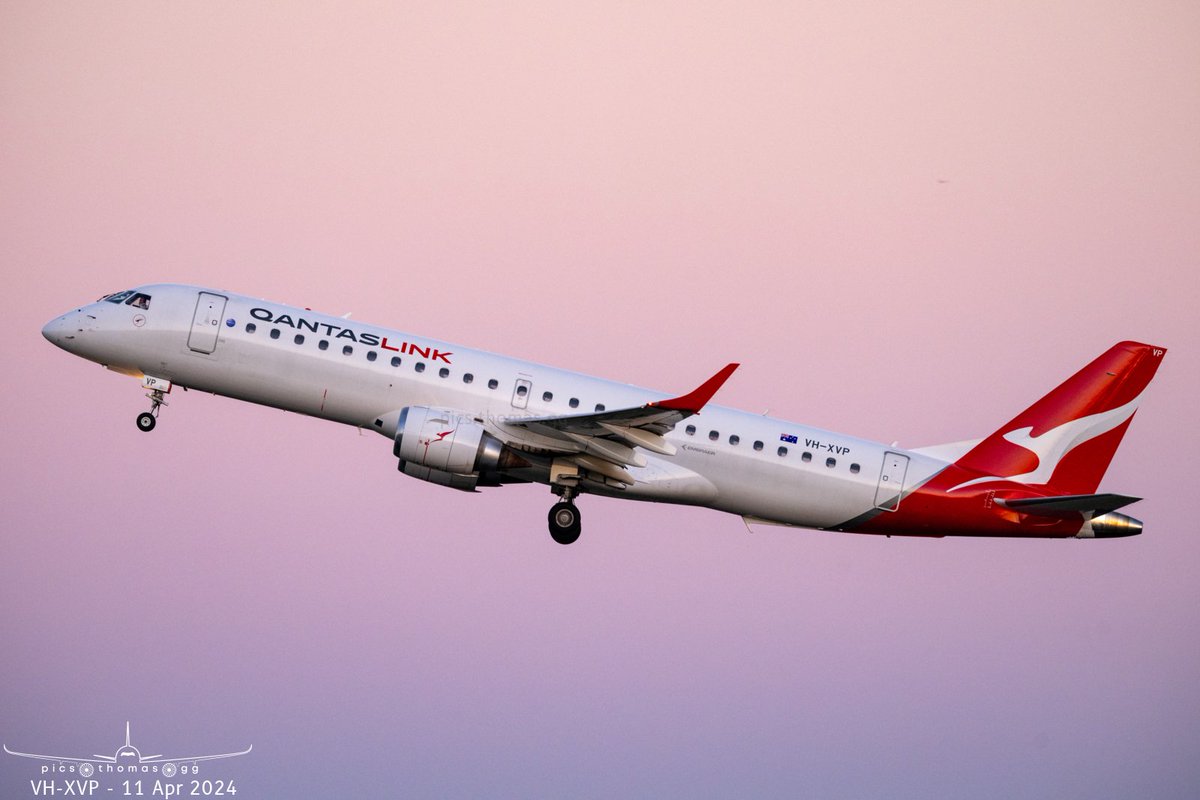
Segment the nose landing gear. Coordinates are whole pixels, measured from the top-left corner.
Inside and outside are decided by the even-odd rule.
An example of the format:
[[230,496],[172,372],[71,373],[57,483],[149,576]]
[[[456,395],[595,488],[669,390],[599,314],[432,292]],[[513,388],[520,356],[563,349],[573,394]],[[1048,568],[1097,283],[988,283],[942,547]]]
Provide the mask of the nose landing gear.
[[171,382],[147,376],[143,380],[143,387],[150,390],[145,396],[151,400],[151,409],[138,415],[137,420],[137,428],[144,432],[152,431],[155,427],[160,407],[167,405],[165,394],[171,390]]

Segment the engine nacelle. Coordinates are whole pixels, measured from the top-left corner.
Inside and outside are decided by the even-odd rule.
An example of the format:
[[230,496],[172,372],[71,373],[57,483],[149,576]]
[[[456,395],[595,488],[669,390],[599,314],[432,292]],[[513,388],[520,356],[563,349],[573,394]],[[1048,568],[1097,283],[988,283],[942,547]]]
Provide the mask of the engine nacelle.
[[[500,441],[486,432],[480,423],[445,410],[421,406],[410,406],[401,411],[397,424],[394,453],[402,463],[401,469],[408,474],[445,485],[453,485],[419,474],[418,466],[457,476],[467,476],[493,470],[499,466],[503,448]],[[411,472],[404,464],[414,468]]]
[[465,474],[456,474],[415,464],[411,462],[399,461],[399,469],[407,475],[436,484],[464,491],[474,491],[479,482],[479,473]]

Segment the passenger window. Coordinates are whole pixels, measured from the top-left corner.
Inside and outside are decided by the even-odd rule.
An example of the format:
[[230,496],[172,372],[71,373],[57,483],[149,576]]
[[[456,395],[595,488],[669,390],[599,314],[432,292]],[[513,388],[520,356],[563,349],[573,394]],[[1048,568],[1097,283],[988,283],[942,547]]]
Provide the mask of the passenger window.
[[377,352],[372,350],[367,352],[366,357],[368,361],[373,362],[377,359]]
[[731,435],[729,438],[729,444],[735,446],[740,443],[740,437],[737,435]]
[[421,373],[425,370],[425,366],[426,366],[424,362],[417,362],[414,367],[414,369],[417,373]]
[[686,434],[690,436],[696,434],[696,427],[693,425],[688,425],[685,429]]
[[400,367],[402,362],[399,356],[393,356],[390,361],[391,366],[396,367]]
[[353,352],[353,347],[350,345],[345,345],[342,351],[344,356],[350,356]]
[[578,398],[570,398],[569,403],[569,407],[573,409],[579,407],[579,402]]
[[318,345],[319,349],[323,351],[328,349],[329,345],[328,340],[320,340]]
[[777,452],[780,457],[786,456],[788,452],[788,448],[785,446],[780,446]]
[[756,451],[761,451],[764,447],[764,443],[760,440],[756,440],[753,444],[753,449]]
[[717,441],[719,438],[719,432],[715,430],[710,430],[709,437],[710,441]]
[[439,370],[439,377],[443,378],[447,378],[450,374],[450,370],[444,367]]
[[604,404],[596,404],[595,409],[596,412],[601,412],[605,411],[606,408]]
[[860,471],[860,465],[856,463],[852,463],[849,469],[852,474],[858,474]]
[[516,392],[519,397],[523,397],[527,395],[528,391],[528,387],[524,384],[519,384],[517,388]]
[[294,337],[294,343],[297,345],[302,345],[305,340],[304,334],[296,334]]
[[279,329],[275,328],[270,331],[270,339],[279,339],[280,335]]
[[551,402],[553,398],[552,392],[547,391],[543,393],[542,400],[545,402]]
[[804,452],[802,455],[802,461],[806,463],[812,461],[812,456],[811,452]]
[[463,381],[465,384],[469,384],[473,382],[473,374],[469,373],[465,373],[463,376]]
[[488,387],[490,390],[494,390],[498,388],[498,381],[495,379],[489,379],[488,383]]
[[245,331],[249,334],[255,333],[257,328],[255,323],[247,323],[245,327]]
[[832,457],[827,458],[825,463],[828,468],[832,468],[836,466],[836,458]]

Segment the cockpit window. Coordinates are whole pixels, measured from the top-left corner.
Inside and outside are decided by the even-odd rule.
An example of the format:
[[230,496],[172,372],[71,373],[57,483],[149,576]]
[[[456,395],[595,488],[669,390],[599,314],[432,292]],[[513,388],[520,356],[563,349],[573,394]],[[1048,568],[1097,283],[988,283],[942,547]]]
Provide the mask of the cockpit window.
[[116,304],[124,302],[134,294],[133,289],[111,294],[100,299]]
[[150,304],[151,296],[143,293],[136,293],[126,301],[126,304],[143,310],[149,310]]

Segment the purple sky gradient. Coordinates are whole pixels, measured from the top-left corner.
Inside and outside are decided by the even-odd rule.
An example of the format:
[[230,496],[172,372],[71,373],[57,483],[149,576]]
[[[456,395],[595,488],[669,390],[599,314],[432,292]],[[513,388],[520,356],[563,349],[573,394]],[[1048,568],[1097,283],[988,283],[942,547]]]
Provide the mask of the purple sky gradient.
[[[170,754],[256,748],[219,772],[239,777],[243,797],[753,797],[1194,798],[1200,791],[1200,538],[1192,506],[1200,381],[1200,9],[1188,3],[915,4],[479,4],[7,3],[0,7],[0,262],[6,276],[0,526],[0,738],[12,748],[79,755],[113,751],[131,719],[135,745]],[[1171,348],[1101,488],[1142,497],[1143,537],[1109,542],[902,540],[745,526],[717,512],[583,498],[586,530],[577,546],[556,547],[545,533],[546,487],[513,487],[467,496],[400,476],[382,437],[197,393],[174,393],[153,436],[136,432],[133,417],[147,405],[135,382],[57,351],[38,334],[50,317],[111,291],[162,279],[223,287],[669,391],[686,391],[731,359],[744,362],[717,402],[910,446],[985,435],[1121,338]],[[2,757],[0,794],[28,797],[33,763]]]

